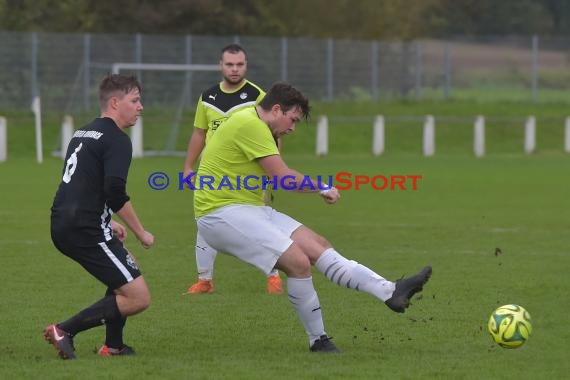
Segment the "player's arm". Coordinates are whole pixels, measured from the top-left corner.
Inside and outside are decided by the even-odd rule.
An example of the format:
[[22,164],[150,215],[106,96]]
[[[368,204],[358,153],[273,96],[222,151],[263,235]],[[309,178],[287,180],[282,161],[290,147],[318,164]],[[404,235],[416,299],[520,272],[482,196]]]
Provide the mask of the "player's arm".
[[130,201],[129,197],[126,193],[126,182],[123,178],[108,176],[104,180],[104,190],[106,203],[114,213],[116,213],[135,235],[144,247],[148,248],[154,244],[154,236],[144,229]]
[[127,224],[127,225],[133,232],[144,248],[150,248],[154,243],[154,236],[149,232],[145,230],[140,221],[130,201],[129,201],[124,204],[122,208],[115,213]]
[[195,127],[191,137],[189,141],[187,149],[187,153],[184,168],[184,178],[186,178],[190,173],[194,171],[195,165],[205,145],[206,135],[207,130],[201,128]]
[[[280,155],[272,155],[260,158],[257,160],[269,177],[278,179],[276,180],[281,181],[281,178],[287,177],[284,183],[288,186],[302,183],[306,176],[296,170],[289,168]],[[338,189],[333,187],[327,190],[320,190],[318,181],[311,178],[312,188],[308,186],[304,186],[301,190],[297,186],[293,191],[297,192],[320,193],[327,203],[336,203],[340,197]]]
[[[184,179],[192,172],[193,172],[197,162],[204,148],[208,129],[208,121],[206,111],[202,101],[202,94],[197,102],[194,124],[194,129],[188,144],[186,158],[184,166]],[[192,180],[196,179],[192,176]]]

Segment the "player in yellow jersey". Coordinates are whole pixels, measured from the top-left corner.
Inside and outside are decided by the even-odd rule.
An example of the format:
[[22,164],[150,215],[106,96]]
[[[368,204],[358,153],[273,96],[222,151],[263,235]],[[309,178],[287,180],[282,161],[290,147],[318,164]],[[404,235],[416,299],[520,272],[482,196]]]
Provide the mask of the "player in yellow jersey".
[[288,167],[280,155],[275,140],[294,131],[297,123],[309,115],[309,100],[296,89],[286,83],[278,83],[273,86],[255,108],[237,112],[220,127],[211,142],[206,146],[195,181],[194,207],[199,232],[208,244],[215,249],[232,255],[266,273],[277,267],[287,275],[287,291],[290,302],[297,313],[308,335],[310,352],[334,353],[339,351],[324,329],[320,303],[312,282],[311,265],[339,286],[369,293],[384,302],[391,310],[401,313],[408,307],[410,298],[420,291],[431,275],[432,269],[428,265],[416,275],[393,282],[384,278],[364,265],[344,257],[323,237],[289,216],[265,205],[263,190],[270,178],[274,188],[287,188],[293,191],[320,194],[328,204],[336,203],[340,197],[338,189],[323,184]]
[[[188,145],[187,154],[184,170],[184,177],[195,171],[196,163],[203,149],[217,129],[230,115],[239,110],[254,107],[265,94],[262,89],[245,78],[247,70],[247,54],[241,46],[236,44],[231,44],[222,49],[220,68],[223,78],[222,82],[211,87],[202,93],[197,105],[194,126],[194,130]],[[213,293],[214,289],[213,277],[215,260],[217,252],[206,243],[198,232],[196,240],[196,260],[198,272],[198,281],[187,289],[187,293],[192,294]],[[267,292],[271,294],[282,294],[282,285],[278,270],[272,270],[267,276]]]

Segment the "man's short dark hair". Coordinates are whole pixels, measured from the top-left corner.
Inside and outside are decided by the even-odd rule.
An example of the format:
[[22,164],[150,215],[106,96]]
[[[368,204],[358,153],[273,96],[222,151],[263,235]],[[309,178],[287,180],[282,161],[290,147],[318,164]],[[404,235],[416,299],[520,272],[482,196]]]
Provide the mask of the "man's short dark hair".
[[284,113],[285,112],[297,107],[299,108],[303,117],[307,120],[310,115],[309,99],[301,93],[301,92],[289,84],[282,82],[274,83],[263,99],[260,101],[259,106],[268,112],[274,105],[279,104]]
[[99,86],[99,100],[101,109],[105,108],[110,98],[118,92],[122,92],[126,95],[131,91],[136,88],[142,93],[142,89],[140,84],[134,75],[110,74],[102,79]]
[[236,54],[240,52],[243,52],[247,61],[248,56],[246,51],[245,50],[241,45],[234,43],[226,46],[222,48],[221,53],[221,59],[223,58],[223,54],[227,52],[232,54]]

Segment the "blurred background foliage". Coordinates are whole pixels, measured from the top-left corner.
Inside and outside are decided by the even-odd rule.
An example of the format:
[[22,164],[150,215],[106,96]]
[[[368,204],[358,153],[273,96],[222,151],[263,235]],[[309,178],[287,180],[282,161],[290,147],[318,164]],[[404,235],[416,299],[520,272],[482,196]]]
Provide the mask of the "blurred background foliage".
[[369,39],[409,39],[463,35],[468,36],[497,35],[540,35],[563,36],[570,32],[570,1],[564,0],[323,0],[292,0],[284,1],[262,0],[134,0],[0,0],[0,30],[51,32],[112,33],[156,33],[173,34],[293,36]]

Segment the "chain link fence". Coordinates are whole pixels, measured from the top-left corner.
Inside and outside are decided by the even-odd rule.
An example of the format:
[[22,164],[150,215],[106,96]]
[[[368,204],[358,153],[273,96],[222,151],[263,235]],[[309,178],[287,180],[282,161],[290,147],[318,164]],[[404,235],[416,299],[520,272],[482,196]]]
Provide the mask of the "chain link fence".
[[[28,108],[34,95],[41,96],[43,106],[59,113],[97,110],[97,84],[103,75],[110,72],[112,64],[117,62],[187,64],[218,64],[221,47],[233,42],[241,43],[249,53],[249,78],[266,89],[275,81],[284,80],[296,85],[315,101],[353,100],[358,101],[395,99],[426,100],[459,99],[529,101],[567,101],[570,84],[570,39],[526,37],[401,41],[377,41],[237,36],[200,36],[36,33],[0,32],[0,110],[11,108]],[[135,72],[143,82],[145,105],[193,107],[201,91],[221,79],[218,72]]]

